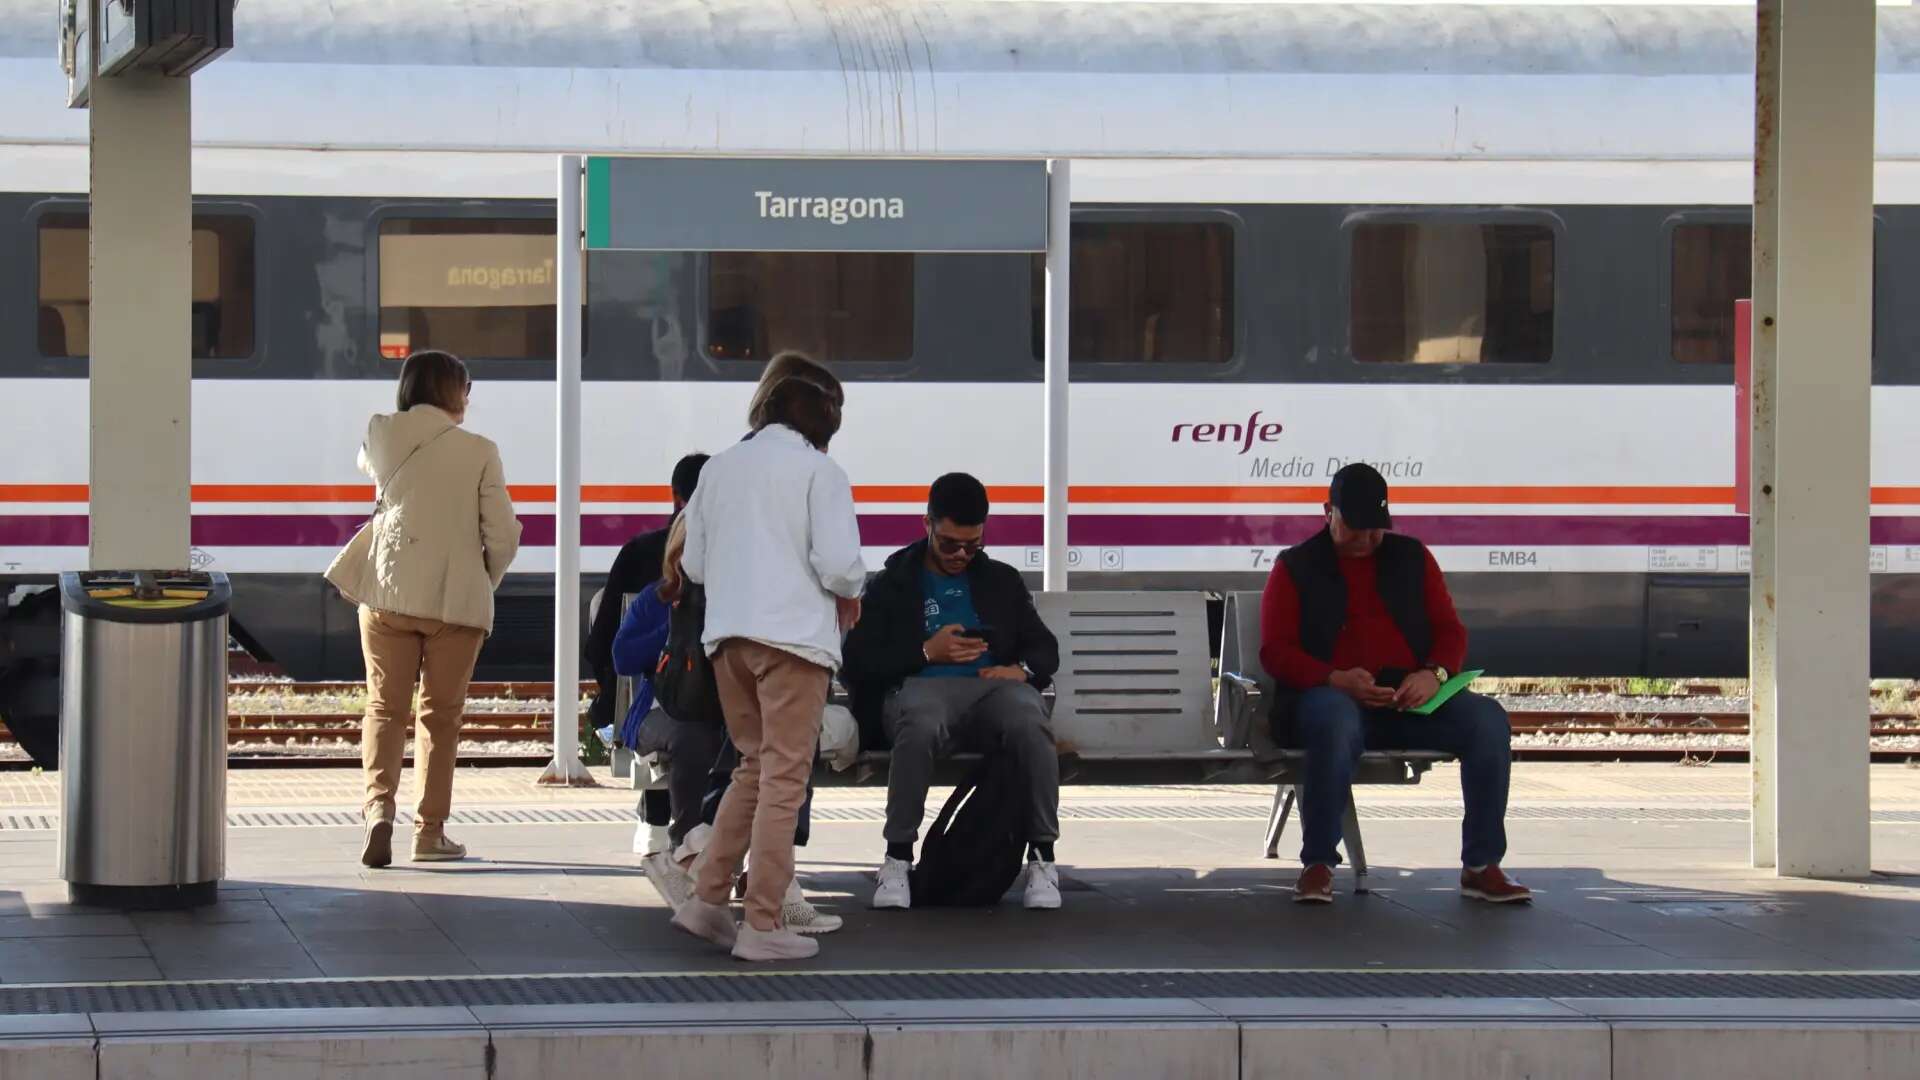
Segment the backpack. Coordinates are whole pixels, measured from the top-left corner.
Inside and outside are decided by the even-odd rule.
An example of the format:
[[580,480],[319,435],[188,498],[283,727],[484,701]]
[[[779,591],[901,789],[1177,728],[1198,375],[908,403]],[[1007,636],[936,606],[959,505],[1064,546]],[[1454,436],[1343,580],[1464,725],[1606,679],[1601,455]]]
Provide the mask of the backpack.
[[714,670],[702,642],[704,632],[705,598],[703,586],[690,581],[684,581],[679,601],[671,607],[667,640],[653,681],[654,698],[667,715],[678,721],[724,726],[724,715],[719,698]]
[[909,876],[914,906],[992,906],[1000,901],[1022,871],[1026,847],[1028,793],[1025,776],[1014,753],[1001,749],[986,756],[956,788],[939,813],[923,842],[921,857]]

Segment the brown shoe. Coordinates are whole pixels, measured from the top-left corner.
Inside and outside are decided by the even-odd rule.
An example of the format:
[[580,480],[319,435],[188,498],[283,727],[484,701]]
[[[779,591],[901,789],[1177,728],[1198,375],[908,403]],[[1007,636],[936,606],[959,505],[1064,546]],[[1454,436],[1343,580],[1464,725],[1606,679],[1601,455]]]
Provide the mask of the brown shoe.
[[1325,904],[1333,902],[1333,871],[1330,866],[1323,864],[1313,864],[1304,868],[1294,886],[1293,899],[1295,903],[1315,903]]
[[1478,871],[1463,867],[1461,878],[1461,892],[1463,896],[1493,903],[1527,903],[1532,897],[1530,890],[1525,886],[1507,877],[1498,865],[1490,865]]
[[361,859],[363,865],[370,868],[383,868],[389,866],[393,860],[391,847],[393,823],[389,821],[375,821],[368,824]]
[[444,832],[416,833],[413,843],[412,862],[425,862],[457,861],[466,857],[467,853],[466,847],[446,836]]

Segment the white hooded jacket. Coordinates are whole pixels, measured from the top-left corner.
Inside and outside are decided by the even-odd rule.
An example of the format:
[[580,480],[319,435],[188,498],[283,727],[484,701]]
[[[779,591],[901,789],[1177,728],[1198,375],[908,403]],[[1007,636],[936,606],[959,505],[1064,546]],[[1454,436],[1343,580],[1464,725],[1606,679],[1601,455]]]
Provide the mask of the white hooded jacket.
[[337,557],[325,576],[349,601],[386,613],[418,617],[492,632],[495,592],[517,552],[522,530],[506,489],[500,455],[494,442],[459,427],[444,410],[421,404],[403,413],[374,415],[359,455],[359,469],[375,482],[378,507],[373,518]]

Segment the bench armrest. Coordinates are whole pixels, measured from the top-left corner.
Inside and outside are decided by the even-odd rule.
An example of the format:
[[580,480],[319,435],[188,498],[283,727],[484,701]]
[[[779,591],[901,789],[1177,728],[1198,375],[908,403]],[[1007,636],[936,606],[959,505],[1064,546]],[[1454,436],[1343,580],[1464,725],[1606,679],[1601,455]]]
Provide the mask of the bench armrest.
[[1223,747],[1230,750],[1247,748],[1250,742],[1252,726],[1261,711],[1262,694],[1257,681],[1237,673],[1224,671],[1220,674],[1215,700],[1215,727]]

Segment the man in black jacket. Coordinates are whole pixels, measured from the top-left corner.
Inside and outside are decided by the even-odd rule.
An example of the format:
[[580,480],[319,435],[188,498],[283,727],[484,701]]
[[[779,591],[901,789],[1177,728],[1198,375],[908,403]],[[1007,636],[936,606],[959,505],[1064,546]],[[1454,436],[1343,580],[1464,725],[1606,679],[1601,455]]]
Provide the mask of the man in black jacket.
[[911,907],[909,872],[936,760],[957,743],[973,750],[1011,752],[1030,781],[1030,851],[1024,890],[1027,908],[1057,909],[1061,902],[1053,845],[1058,836],[1059,764],[1040,691],[1059,667],[1058,643],[1039,616],[1018,571],[983,554],[988,492],[974,476],[956,473],[940,477],[930,488],[925,539],[896,552],[865,589],[861,619],[845,641],[842,673],[866,742],[882,732],[892,747],[885,835],[887,849],[872,906],[902,909]]
[[[585,655],[599,687],[589,711],[591,730],[600,730],[623,719],[613,715],[617,675],[613,667],[612,646],[624,613],[623,597],[641,592],[648,585],[660,579],[666,541],[672,520],[667,525],[632,538],[622,546],[609,572],[600,604],[585,640]],[[673,513],[676,518],[692,495],[708,455],[697,453],[682,457],[671,474]]]

